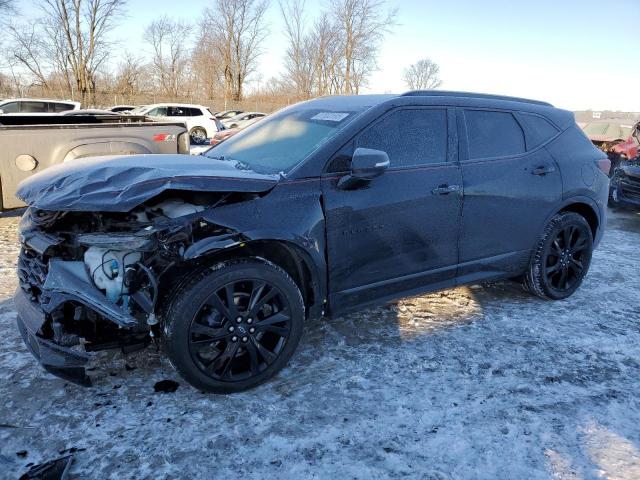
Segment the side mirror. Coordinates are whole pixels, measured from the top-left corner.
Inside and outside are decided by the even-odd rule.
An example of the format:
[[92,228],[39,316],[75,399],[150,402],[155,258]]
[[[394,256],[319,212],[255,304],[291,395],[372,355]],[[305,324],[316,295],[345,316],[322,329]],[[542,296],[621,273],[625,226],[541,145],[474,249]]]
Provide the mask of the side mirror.
[[0,109],[0,114],[4,114],[4,110],[2,109]]
[[357,148],[353,155],[351,165],[351,172],[340,179],[337,184],[339,188],[349,189],[356,185],[360,185],[368,182],[384,173],[390,167],[390,159],[385,151],[363,148]]

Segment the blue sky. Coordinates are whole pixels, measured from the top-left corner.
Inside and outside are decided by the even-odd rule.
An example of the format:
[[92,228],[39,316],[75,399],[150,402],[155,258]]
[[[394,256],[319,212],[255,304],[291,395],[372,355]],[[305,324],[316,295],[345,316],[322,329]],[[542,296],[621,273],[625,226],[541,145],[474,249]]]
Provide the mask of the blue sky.
[[[401,76],[405,67],[423,57],[429,57],[440,65],[444,88],[448,89],[508,94],[543,99],[568,109],[604,109],[640,111],[640,63],[638,56],[640,37],[640,0],[394,0],[388,0],[389,8],[398,7],[397,25],[387,37],[380,51],[379,64],[380,70],[373,75],[367,92],[399,92],[405,89]],[[122,46],[141,54],[146,50],[141,40],[144,26],[161,14],[194,22],[211,0],[129,0],[126,17],[117,31]],[[272,0],[268,16],[271,34],[263,46],[264,52],[259,71],[262,82],[280,73],[285,42],[277,0]],[[319,13],[322,1],[307,0],[311,19]]]

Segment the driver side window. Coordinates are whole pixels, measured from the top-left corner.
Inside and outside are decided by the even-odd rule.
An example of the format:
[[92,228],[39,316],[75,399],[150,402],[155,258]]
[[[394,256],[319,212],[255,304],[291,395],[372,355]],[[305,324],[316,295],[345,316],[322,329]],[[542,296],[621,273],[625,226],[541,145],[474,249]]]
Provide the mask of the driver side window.
[[442,163],[447,161],[447,113],[445,109],[421,108],[408,108],[394,111],[388,114],[365,129],[333,156],[326,171],[332,173],[347,172],[350,168],[351,158],[355,149],[360,147],[384,151],[388,154],[391,168],[418,166],[428,164]]
[[381,120],[362,132],[356,142],[356,146],[384,151],[388,154],[392,168],[417,166],[421,165],[446,162],[447,136],[447,124],[446,109],[417,108],[397,110],[387,115]]

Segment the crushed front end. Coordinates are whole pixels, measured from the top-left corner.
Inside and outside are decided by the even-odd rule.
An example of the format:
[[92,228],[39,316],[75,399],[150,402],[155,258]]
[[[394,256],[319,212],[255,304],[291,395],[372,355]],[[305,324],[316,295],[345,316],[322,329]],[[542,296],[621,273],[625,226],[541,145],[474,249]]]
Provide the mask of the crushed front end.
[[29,350],[49,372],[79,384],[91,385],[90,378],[86,375],[85,367],[93,351],[115,348],[131,351],[147,346],[158,332],[157,317],[161,299],[168,295],[163,289],[172,282],[163,280],[184,268],[189,247],[203,238],[220,240],[221,245],[236,244],[236,235],[226,229],[201,220],[200,212],[214,204],[224,204],[234,193],[220,195],[212,194],[190,203],[182,199],[167,199],[141,206],[127,213],[72,212],[54,212],[32,208],[26,211],[20,225],[21,250],[17,270],[20,283],[15,295],[18,327]]

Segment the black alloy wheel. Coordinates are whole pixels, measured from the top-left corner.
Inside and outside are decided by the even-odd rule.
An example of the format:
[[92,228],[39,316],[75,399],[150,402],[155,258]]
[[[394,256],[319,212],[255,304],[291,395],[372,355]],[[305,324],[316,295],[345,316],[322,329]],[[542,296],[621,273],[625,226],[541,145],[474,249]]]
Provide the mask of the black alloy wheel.
[[548,284],[557,291],[567,291],[577,282],[582,279],[585,266],[585,260],[590,258],[589,240],[585,231],[575,225],[569,225],[558,232],[551,244],[551,248],[547,256],[544,271]]
[[204,373],[212,378],[222,381],[235,381],[256,375],[273,363],[283,349],[291,333],[291,309],[287,299],[276,286],[258,279],[250,279],[227,283],[209,296],[193,318],[189,330],[189,348],[193,360]]
[[219,393],[226,393],[244,390],[262,383],[283,368],[294,352],[301,337],[304,318],[304,305],[298,287],[285,271],[273,264],[257,259],[245,259],[226,262],[198,273],[177,291],[164,317],[164,335],[163,342],[172,363],[184,378],[199,389]]
[[566,298],[575,292],[582,282],[587,273],[591,260],[593,248],[593,236],[590,226],[583,216],[573,212],[562,212],[553,217],[546,227],[543,235],[537,246],[534,257],[525,278],[525,287],[533,293],[543,298],[556,300]]

